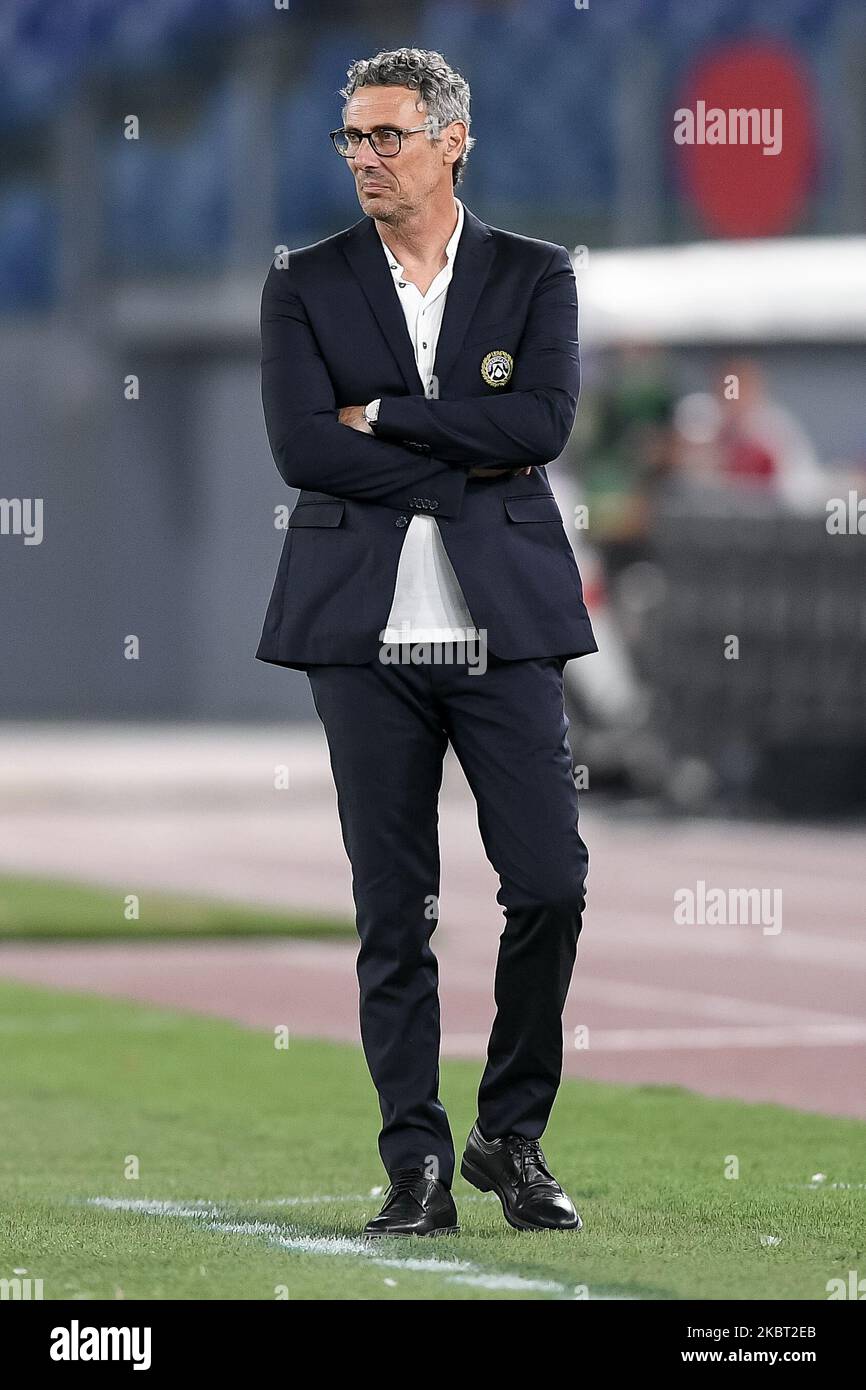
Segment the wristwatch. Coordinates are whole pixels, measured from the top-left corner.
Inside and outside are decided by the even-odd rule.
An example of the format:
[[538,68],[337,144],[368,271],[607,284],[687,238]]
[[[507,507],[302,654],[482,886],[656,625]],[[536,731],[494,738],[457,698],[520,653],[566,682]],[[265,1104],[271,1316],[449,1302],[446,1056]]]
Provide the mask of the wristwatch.
[[364,417],[374,434],[380,405],[380,397],[368,403],[364,408]]

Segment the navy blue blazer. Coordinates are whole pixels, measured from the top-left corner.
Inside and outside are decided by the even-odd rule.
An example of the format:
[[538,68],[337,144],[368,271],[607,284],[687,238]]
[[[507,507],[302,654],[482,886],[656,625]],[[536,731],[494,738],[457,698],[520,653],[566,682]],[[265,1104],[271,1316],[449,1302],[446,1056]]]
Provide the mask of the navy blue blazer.
[[[426,398],[402,310],[374,221],[368,216],[350,228],[287,256],[287,267],[270,266],[261,303],[262,394],[268,438],[278,471],[300,493],[291,515],[256,658],[301,670],[318,663],[360,664],[376,659],[392,600],[404,531],[415,512],[434,515],[476,627],[486,630],[488,650],[505,659],[582,655],[597,650],[572,550],[544,466],[561,454],[573,425],[580,383],[575,277],[566,248],[487,226],[466,208],[435,357],[438,398]],[[375,438],[340,424],[337,410],[382,398]],[[470,467],[533,467],[529,476],[468,479]]]

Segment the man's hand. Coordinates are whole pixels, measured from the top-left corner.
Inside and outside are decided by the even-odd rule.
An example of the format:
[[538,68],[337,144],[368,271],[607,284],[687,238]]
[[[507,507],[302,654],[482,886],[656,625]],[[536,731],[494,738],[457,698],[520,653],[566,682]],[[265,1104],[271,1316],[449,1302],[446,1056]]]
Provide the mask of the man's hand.
[[340,423],[367,435],[372,435],[373,431],[364,416],[364,406],[349,406],[338,409],[338,419]]

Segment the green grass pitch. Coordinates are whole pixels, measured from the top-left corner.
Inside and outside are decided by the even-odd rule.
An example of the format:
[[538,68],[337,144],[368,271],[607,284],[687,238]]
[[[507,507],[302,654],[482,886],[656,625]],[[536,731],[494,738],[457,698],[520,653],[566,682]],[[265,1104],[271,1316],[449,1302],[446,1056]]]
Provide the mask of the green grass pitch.
[[[45,1299],[540,1299],[603,1298],[825,1299],[827,1281],[866,1267],[866,1124],[762,1106],[706,1099],[679,1089],[564,1082],[543,1144],[549,1161],[581,1210],[586,1229],[577,1233],[517,1233],[505,1225],[497,1200],[455,1181],[462,1234],[439,1239],[361,1243],[358,1231],[382,1201],[372,1190],[386,1181],[377,1154],[378,1109],[360,1049],[300,1039],[279,1050],[268,1032],[111,1000],[0,983],[0,1134],[0,1278],[42,1279]],[[442,1091],[459,1147],[472,1122],[480,1065],[450,1062],[442,1066]],[[739,1161],[739,1178],[724,1177],[731,1154]],[[827,1181],[809,1187],[816,1171]]]
[[[0,877],[0,943],[5,939],[106,939],[203,938],[245,936],[299,936],[305,939],[339,937],[357,939],[354,924],[350,919],[312,914],[289,914],[275,910],[135,888],[121,890],[55,880],[7,876]],[[126,892],[136,892],[139,899],[139,918],[128,921],[124,913]]]

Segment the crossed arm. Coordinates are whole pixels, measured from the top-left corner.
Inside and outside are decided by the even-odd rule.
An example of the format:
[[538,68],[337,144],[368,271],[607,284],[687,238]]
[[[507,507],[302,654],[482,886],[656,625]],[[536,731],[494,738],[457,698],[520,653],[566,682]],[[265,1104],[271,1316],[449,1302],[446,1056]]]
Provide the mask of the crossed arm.
[[438,516],[458,517],[467,480],[466,471],[448,465],[434,456],[346,429],[339,421],[332,382],[301,300],[292,288],[291,269],[279,270],[272,265],[263,288],[261,312],[262,362],[262,398],[269,442],[279,473],[290,486],[324,492],[339,498],[373,502],[403,511],[412,507],[414,498],[421,493],[438,499]]
[[[269,441],[278,470],[290,486],[321,491],[337,497],[374,502],[401,510],[413,507],[413,496],[422,491],[437,498],[439,516],[458,516],[467,479],[549,463],[562,452],[573,424],[580,382],[575,281],[567,251],[561,246],[554,253],[536,287],[509,391],[500,395],[444,400],[416,396],[382,397],[375,439],[363,419],[363,406],[337,409],[332,382],[303,305],[291,282],[291,270],[271,267],[263,290],[261,313],[262,359],[262,397]],[[424,445],[428,453],[407,446],[407,442]]]
[[[545,464],[561,455],[574,422],[580,383],[576,285],[570,259],[564,247],[557,248],[537,284],[508,392],[449,401],[418,396],[382,397],[375,431],[378,440],[411,441],[428,446],[437,457],[454,465],[478,465],[494,461],[513,468]],[[360,429],[355,417],[343,421]]]
[[[338,419],[340,423],[365,434],[373,435],[374,433],[366,419],[363,406],[349,406],[341,408],[338,412]],[[507,474],[514,475],[527,474],[531,473],[531,465],[520,469],[476,466],[472,466],[469,470],[468,477],[488,477],[501,476]]]

